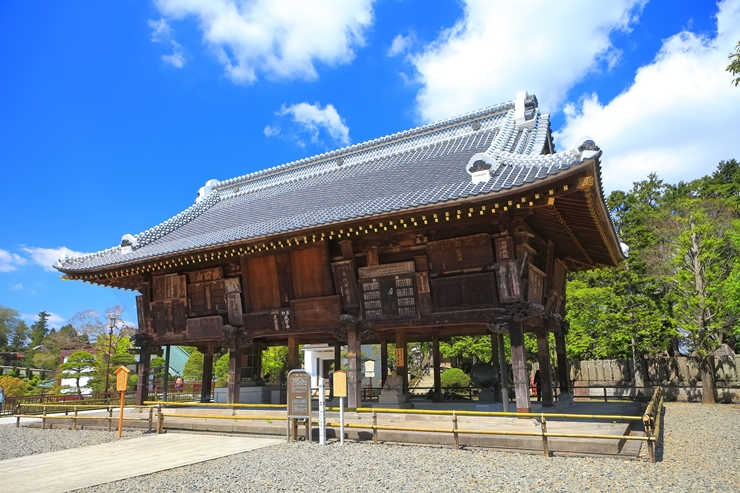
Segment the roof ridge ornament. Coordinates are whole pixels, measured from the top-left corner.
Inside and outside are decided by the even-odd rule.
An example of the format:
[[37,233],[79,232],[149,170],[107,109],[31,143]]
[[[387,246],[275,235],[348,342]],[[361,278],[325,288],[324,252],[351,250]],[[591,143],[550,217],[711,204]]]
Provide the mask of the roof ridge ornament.
[[530,129],[534,128],[538,114],[538,102],[535,95],[530,95],[525,91],[521,91],[516,94],[515,101],[514,116],[516,128],[520,130],[525,129]]
[[471,176],[471,180],[473,184],[484,183],[489,181],[499,166],[498,162],[486,153],[476,153],[467,161],[466,170]]
[[577,156],[580,160],[589,159],[600,153],[601,149],[596,145],[594,141],[591,137],[586,135],[577,140],[572,147],[571,152]]
[[198,192],[198,196],[195,200],[196,204],[201,202],[205,198],[212,193],[215,188],[219,183],[219,180],[213,179],[209,179],[203,187],[199,188]]

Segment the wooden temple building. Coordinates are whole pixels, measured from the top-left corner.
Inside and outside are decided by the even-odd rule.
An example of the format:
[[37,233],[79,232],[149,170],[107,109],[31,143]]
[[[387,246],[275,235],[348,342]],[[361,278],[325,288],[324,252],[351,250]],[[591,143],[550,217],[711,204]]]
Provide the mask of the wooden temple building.
[[[590,139],[571,149],[555,153],[548,116],[539,112],[537,98],[522,91],[513,101],[224,181],[210,180],[202,187],[194,205],[162,223],[136,235],[124,235],[119,245],[90,255],[60,259],[57,268],[70,279],[137,291],[139,331],[136,340],[143,354],[137,396],[140,403],[147,398],[148,353],[165,345],[193,345],[205,351],[204,388],[210,388],[213,353],[227,347],[230,355],[228,401],[238,403],[242,379],[259,378],[259,349],[272,345],[288,345],[290,367],[297,368],[299,344],[320,343],[348,346],[349,408],[361,405],[360,343],[381,344],[381,375],[387,375],[387,343],[395,343],[397,372],[408,386],[406,345],[410,341],[431,341],[435,363],[435,398],[440,399],[439,341],[462,335],[491,335],[494,346],[509,336],[517,411],[531,410],[523,332],[536,333],[544,406],[553,404],[552,380],[568,393],[565,357],[565,289],[567,272],[619,264],[623,256],[605,204],[600,179],[600,150]],[[558,375],[551,375],[549,332],[555,334]]]

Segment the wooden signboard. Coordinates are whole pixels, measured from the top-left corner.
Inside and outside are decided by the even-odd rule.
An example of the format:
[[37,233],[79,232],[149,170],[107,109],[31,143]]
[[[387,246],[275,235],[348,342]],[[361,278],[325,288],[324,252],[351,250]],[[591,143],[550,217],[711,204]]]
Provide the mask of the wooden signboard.
[[377,277],[386,277],[407,274],[415,272],[415,265],[414,261],[409,261],[405,262],[400,262],[367,267],[358,268],[359,279],[365,279]]
[[189,338],[194,339],[220,339],[223,335],[223,320],[221,316],[212,316],[208,317],[192,318],[187,320],[187,330]]
[[496,261],[508,260],[513,260],[515,254],[513,240],[512,238],[507,236],[508,237],[500,237],[495,239]]
[[219,280],[223,279],[223,271],[222,267],[215,267],[213,268],[190,272],[188,273],[189,283],[196,283]]
[[123,366],[119,366],[114,372],[117,377],[116,383],[116,387],[117,391],[121,392],[125,392],[128,387],[128,378],[130,371],[129,369]]
[[404,348],[402,347],[396,347],[395,352],[396,367],[397,366],[405,367],[405,357]]
[[490,236],[486,234],[478,234],[453,239],[430,242],[426,246],[427,251],[429,270],[433,277],[440,274],[481,271],[492,266],[494,262]]
[[494,273],[481,273],[433,279],[431,281],[435,309],[441,311],[459,310],[474,307],[498,307],[498,290]]
[[335,370],[332,375],[333,395],[336,397],[347,397],[347,379],[346,372],[342,370]]
[[[416,276],[415,272],[407,274],[364,279],[360,281],[362,307],[365,319],[371,320],[388,319],[401,319],[418,318],[415,282]],[[413,262],[410,263],[413,268]]]
[[228,310],[226,298],[226,289],[224,280],[205,281],[197,283],[193,283],[188,286],[188,296],[190,317],[196,317],[220,314],[227,314]]
[[502,303],[516,302],[521,300],[521,284],[519,270],[516,260],[504,260],[496,264],[496,274],[498,287],[499,301]]
[[323,329],[340,325],[340,316],[342,312],[342,308],[340,296],[331,296],[294,300],[291,303],[292,310],[295,317],[295,329],[302,330]]
[[289,371],[287,382],[287,394],[288,418],[310,418],[311,412],[311,380],[308,372],[301,369]]
[[354,262],[350,260],[331,263],[335,284],[341,298],[342,306],[345,310],[355,308],[359,308],[360,304],[359,297],[359,290],[357,285],[357,281],[354,268]]
[[529,301],[541,304],[543,303],[544,285],[545,276],[543,272],[530,263],[528,267],[527,299]]

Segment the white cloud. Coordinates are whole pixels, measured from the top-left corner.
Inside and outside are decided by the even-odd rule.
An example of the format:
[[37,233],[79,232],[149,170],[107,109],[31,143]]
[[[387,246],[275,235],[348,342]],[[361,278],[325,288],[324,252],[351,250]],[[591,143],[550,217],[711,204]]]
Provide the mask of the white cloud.
[[317,75],[314,63],[338,64],[350,62],[354,56],[354,47],[364,44],[364,32],[373,22],[372,0],[315,0],[310,2],[303,0],[254,0],[247,2],[236,0],[155,0],[156,5],[162,15],[169,19],[181,19],[188,16],[195,17],[203,34],[203,39],[224,66],[227,76],[237,83],[254,83],[258,72],[274,78],[294,78],[315,79]]
[[436,41],[426,46],[422,52],[410,57],[417,71],[416,81],[423,86],[417,96],[417,108],[422,121],[436,120],[512,99],[518,91],[526,90],[537,95],[545,109],[556,109],[566,97],[566,93],[590,71],[608,69],[619,57],[610,40],[610,33],[627,29],[647,0],[618,0],[607,2],[554,2],[547,0],[532,0],[525,2],[513,2],[506,0],[465,0],[463,18],[441,33]]
[[182,68],[185,62],[185,58],[183,54],[182,47],[180,44],[173,40],[172,39],[171,43],[173,47],[173,53],[170,55],[164,55],[161,57],[163,61],[169,63],[178,68]]
[[26,259],[17,254],[11,253],[5,250],[0,249],[0,272],[10,272],[16,270],[18,265],[25,265],[28,261]]
[[304,102],[286,107],[285,104],[277,114],[281,116],[291,115],[293,121],[299,125],[302,129],[310,134],[312,143],[321,143],[319,135],[321,129],[327,131],[333,140],[347,146],[350,142],[349,133],[349,129],[333,105],[328,104],[322,109],[319,103],[312,105]]
[[18,283],[19,284],[12,284],[10,287],[11,291],[20,291],[24,289],[24,287],[22,284]]
[[637,71],[633,84],[621,94],[606,104],[601,103],[596,94],[587,95],[576,105],[566,106],[566,126],[554,135],[559,149],[567,148],[582,135],[589,134],[603,150],[603,181],[606,189],[630,190],[633,182],[645,179],[650,172],[656,172],[660,178],[669,183],[691,180],[712,172],[719,161],[740,157],[737,116],[740,112],[740,90],[731,84],[731,75],[725,71],[728,53],[733,52],[740,35],[740,0],[732,0],[719,3],[717,38],[707,38],[685,30],[667,39],[654,60]]
[[149,20],[148,24],[152,30],[151,41],[156,42],[163,42],[169,40],[171,37],[171,28],[168,23],[163,17],[158,20]]
[[[66,319],[55,313],[51,312],[46,313],[50,315],[47,320],[47,325],[51,328],[59,329],[65,323]],[[21,314],[20,318],[26,321],[30,324],[35,323],[39,318],[38,314]]]
[[185,63],[184,51],[182,45],[173,39],[172,38],[172,30],[166,19],[161,18],[158,20],[149,20],[148,24],[152,30],[151,41],[158,43],[168,43],[172,45],[173,49],[173,53],[169,55],[163,55],[160,59],[178,68],[182,68]]
[[280,135],[281,131],[280,127],[276,125],[276,126],[267,125],[263,130],[265,136],[270,137],[272,137]]
[[387,54],[390,58],[401,54],[405,52],[409,49],[416,39],[415,34],[412,32],[405,36],[398,34],[393,40],[391,46],[388,51]]
[[65,247],[54,248],[24,247],[23,250],[30,254],[33,261],[44,268],[45,271],[56,272],[56,270],[51,266],[56,265],[61,255],[66,254],[70,257],[74,257],[84,255],[84,253],[71,250]]

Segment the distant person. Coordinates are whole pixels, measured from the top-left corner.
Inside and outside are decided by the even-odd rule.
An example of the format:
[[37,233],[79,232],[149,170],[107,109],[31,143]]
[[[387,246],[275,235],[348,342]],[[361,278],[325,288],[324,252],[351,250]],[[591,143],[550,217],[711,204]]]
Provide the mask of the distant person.
[[537,401],[541,400],[542,391],[541,382],[540,370],[539,369],[535,371],[534,380],[534,384],[535,390],[537,397]]
[[329,372],[328,380],[329,384],[329,398],[330,400],[333,399],[333,375],[334,371],[333,370]]
[[0,414],[2,414],[4,403],[5,398],[4,387],[2,386],[0,386]]
[[175,389],[177,393],[181,393],[183,389],[184,385],[183,379],[178,376],[175,383]]

